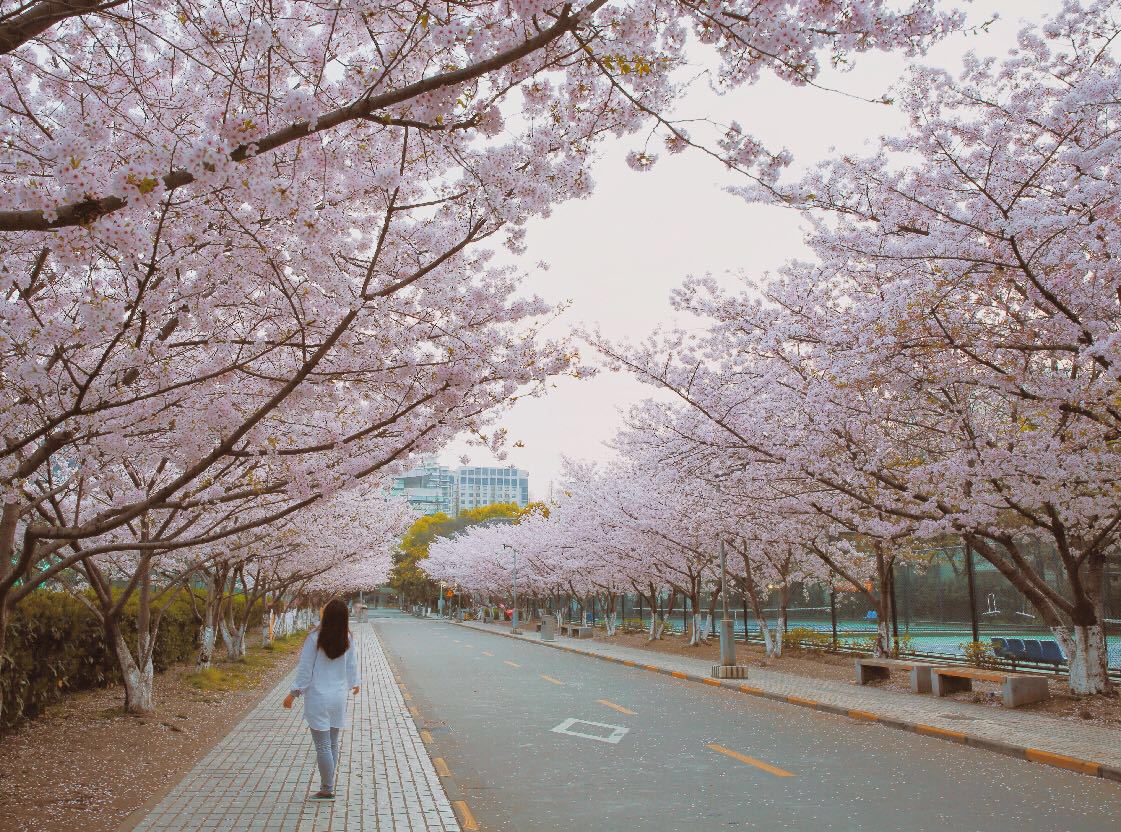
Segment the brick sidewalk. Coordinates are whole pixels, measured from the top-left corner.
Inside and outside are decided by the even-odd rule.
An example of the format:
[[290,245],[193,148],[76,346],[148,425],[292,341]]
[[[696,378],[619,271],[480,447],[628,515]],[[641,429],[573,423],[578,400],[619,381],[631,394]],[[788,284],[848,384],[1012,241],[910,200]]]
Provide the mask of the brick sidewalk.
[[[1021,710],[1000,708],[801,676],[752,667],[747,681],[726,681],[718,684],[743,692],[861,719],[871,719],[892,726],[1111,779],[1121,782],[1121,744],[1117,731]],[[710,678],[711,661],[588,640],[576,640],[558,635],[556,642],[544,643],[533,633],[512,636],[507,626],[464,621],[463,626],[614,661],[717,685],[718,681]]]
[[320,785],[313,747],[299,703],[289,712],[280,706],[293,677],[286,677],[217,746],[134,827],[135,832],[251,832],[371,832],[389,830],[397,832],[459,832],[459,824],[391,672],[376,633],[368,623],[354,626],[360,648],[360,666],[364,684],[362,694],[350,701],[350,727],[343,732],[335,801],[327,802],[308,800]]

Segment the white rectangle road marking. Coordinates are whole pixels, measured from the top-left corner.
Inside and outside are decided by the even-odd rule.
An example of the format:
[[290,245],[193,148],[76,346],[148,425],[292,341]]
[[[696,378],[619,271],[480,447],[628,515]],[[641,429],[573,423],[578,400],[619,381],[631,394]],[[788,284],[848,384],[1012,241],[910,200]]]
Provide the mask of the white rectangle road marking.
[[[617,744],[629,732],[630,728],[574,718],[570,718],[565,720],[557,726],[551,729],[551,732],[569,735],[612,744]],[[610,731],[606,736],[587,733],[572,729],[577,726],[589,726]]]

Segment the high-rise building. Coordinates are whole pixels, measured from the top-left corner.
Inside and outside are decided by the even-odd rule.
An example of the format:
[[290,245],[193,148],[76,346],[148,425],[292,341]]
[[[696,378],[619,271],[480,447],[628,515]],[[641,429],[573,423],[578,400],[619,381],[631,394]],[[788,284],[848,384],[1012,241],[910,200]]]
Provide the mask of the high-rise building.
[[404,496],[413,508],[425,514],[443,513],[454,516],[460,512],[496,503],[514,503],[523,507],[529,503],[528,472],[514,467],[494,467],[462,466],[454,471],[437,463],[434,457],[425,457],[417,466],[394,479],[390,492],[391,496]]
[[391,496],[405,496],[411,507],[425,514],[434,514],[440,512],[450,515],[456,514],[455,501],[455,475],[448,467],[437,464],[434,458],[427,457],[416,467],[408,471],[402,476],[394,478],[390,492]]
[[529,503],[528,472],[514,467],[493,467],[461,466],[456,473],[456,489],[455,493],[456,513],[496,503],[515,503],[523,507]]

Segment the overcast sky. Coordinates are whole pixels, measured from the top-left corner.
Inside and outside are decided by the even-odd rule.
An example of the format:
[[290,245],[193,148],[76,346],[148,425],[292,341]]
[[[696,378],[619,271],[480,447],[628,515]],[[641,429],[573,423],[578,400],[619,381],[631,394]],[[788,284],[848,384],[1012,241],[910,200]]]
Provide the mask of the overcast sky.
[[[790,258],[807,256],[796,215],[780,208],[753,206],[723,190],[741,182],[711,158],[691,151],[670,157],[663,152],[653,170],[638,174],[625,165],[625,153],[642,145],[640,136],[608,144],[594,170],[595,192],[587,199],[561,205],[550,218],[529,225],[527,253],[517,261],[529,274],[525,289],[555,303],[569,301],[570,307],[553,327],[559,337],[566,329],[597,326],[612,337],[637,339],[673,321],[669,292],[688,275],[710,273],[729,285],[738,271],[758,275],[774,269]],[[878,136],[898,129],[903,121],[897,109],[832,92],[790,86],[766,77],[758,85],[723,97],[713,95],[705,84],[698,84],[678,110],[682,116],[706,115],[725,123],[735,120],[774,147],[787,146],[800,168],[838,153],[873,150]],[[627,376],[603,371],[590,380],[559,379],[546,397],[520,400],[501,421],[513,441],[521,440],[525,448],[511,448],[506,462],[529,470],[532,498],[547,498],[550,480],[558,478],[562,456],[609,462],[613,453],[604,445],[621,426],[622,412],[653,391]],[[977,0],[966,7],[971,23],[1000,15],[987,34],[954,37],[936,47],[922,62],[956,72],[966,51],[1002,56],[1012,46],[1025,18],[1034,19],[1060,6],[1060,0]],[[859,55],[854,70],[823,76],[823,85],[870,99],[883,95],[908,65],[900,55]],[[455,442],[439,458],[453,467],[464,453],[473,465],[497,464],[490,453]],[[595,364],[595,354],[585,345],[581,356]],[[535,267],[540,260],[550,265],[546,272]]]

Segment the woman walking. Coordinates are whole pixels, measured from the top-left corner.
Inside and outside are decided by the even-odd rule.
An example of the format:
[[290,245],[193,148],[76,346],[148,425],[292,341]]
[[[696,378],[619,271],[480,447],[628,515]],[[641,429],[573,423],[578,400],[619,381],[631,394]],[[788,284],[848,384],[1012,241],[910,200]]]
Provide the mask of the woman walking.
[[339,759],[339,740],[341,729],[345,727],[348,688],[355,694],[359,694],[361,682],[358,671],[356,646],[348,627],[348,611],[344,602],[335,598],[324,607],[319,628],[308,635],[302,650],[293,688],[284,701],[284,708],[291,708],[296,696],[305,696],[304,715],[312,734],[321,778],[321,787],[314,799],[334,799],[335,777]]

